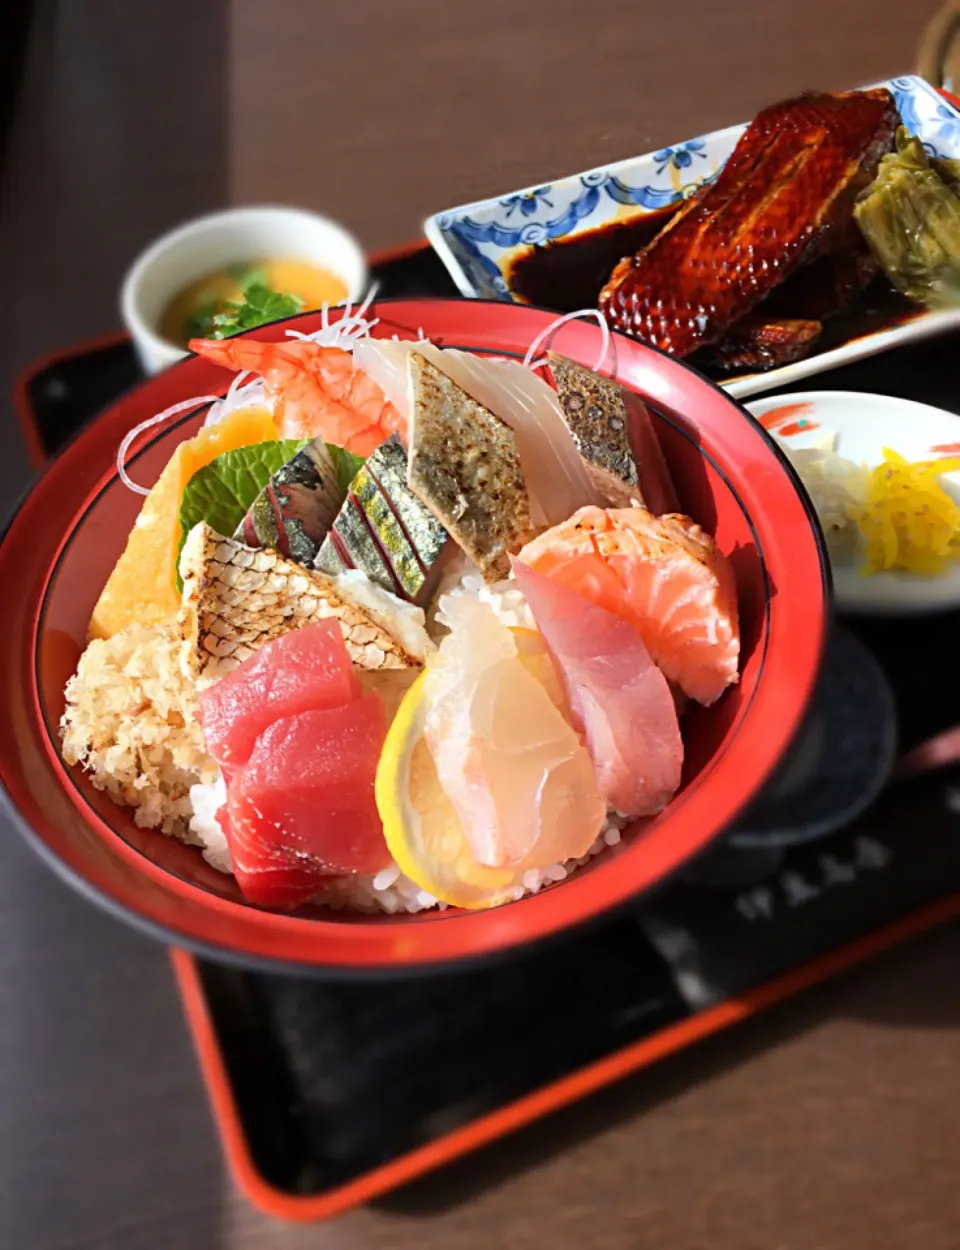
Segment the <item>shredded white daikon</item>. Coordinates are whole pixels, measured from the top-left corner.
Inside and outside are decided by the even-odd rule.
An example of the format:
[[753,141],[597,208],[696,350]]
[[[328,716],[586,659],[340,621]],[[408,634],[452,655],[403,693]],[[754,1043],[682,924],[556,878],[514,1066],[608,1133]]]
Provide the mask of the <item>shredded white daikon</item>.
[[840,456],[835,451],[836,435],[822,441],[820,446],[797,448],[784,439],[776,440],[792,464],[809,496],[827,537],[836,537],[853,527],[852,515],[863,505],[869,485],[869,470],[866,466]]
[[593,367],[596,372],[602,367],[610,350],[611,338],[610,331],[603,314],[596,309],[587,308],[565,314],[550,323],[538,334],[529,347],[523,361],[524,366],[535,370],[547,363],[546,358],[535,359],[537,352],[546,345],[556,332],[566,323],[580,319],[588,319],[597,320],[601,333],[601,353]]
[[185,400],[140,423],[129,431],[120,444],[117,455],[117,465],[119,477],[126,487],[133,492],[145,496],[150,493],[149,489],[143,487],[133,481],[127,473],[125,465],[128,452],[136,438],[146,430],[163,423],[178,414],[196,409],[206,404],[215,404],[220,402],[220,397],[207,395]]
[[350,351],[356,340],[368,337],[374,326],[378,324],[380,318],[370,318],[366,315],[378,288],[378,283],[373,283],[359,306],[354,310],[350,303],[345,304],[342,316],[332,323],[329,318],[330,308],[325,302],[321,309],[321,328],[308,334],[292,329],[285,330],[286,335],[291,338],[308,340],[323,346],[337,347]]
[[226,395],[211,407],[203,425],[208,426],[219,423],[232,413],[240,409],[254,407],[271,409],[271,404],[266,395],[264,383],[262,378],[247,371],[241,371],[235,377]]

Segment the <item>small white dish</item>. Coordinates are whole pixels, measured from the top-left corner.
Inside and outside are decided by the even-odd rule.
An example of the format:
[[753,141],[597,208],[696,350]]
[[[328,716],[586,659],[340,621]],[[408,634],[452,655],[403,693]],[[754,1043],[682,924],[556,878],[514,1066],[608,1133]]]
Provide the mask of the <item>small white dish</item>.
[[346,301],[355,302],[364,296],[369,276],[363,251],[357,240],[339,224],[317,213],[281,206],[237,207],[194,219],[161,236],[136,258],[124,280],[121,293],[121,313],[145,372],[152,375],[188,354],[182,347],[160,336],[157,329],[161,316],[172,299],[194,280],[223,268],[270,255],[310,263],[336,274],[347,288]]
[[[792,448],[821,446],[825,431],[837,435],[836,454],[872,468],[881,462],[886,447],[913,461],[933,459],[948,454],[937,449],[960,444],[960,417],[944,410],[896,397],[841,391],[785,393],[750,402],[746,408],[756,419],[767,418],[767,426],[776,409],[785,409],[781,427],[791,429],[804,420],[807,427],[784,436],[774,426],[769,430]],[[830,553],[836,605],[843,611],[864,615],[904,616],[946,610],[960,606],[960,562],[938,577],[925,577],[897,570],[864,575],[855,556],[847,560]],[[948,494],[960,504],[960,472],[944,474],[941,481]]]
[[[512,284],[513,263],[532,247],[588,232],[676,205],[716,178],[747,126],[735,125],[649,153],[546,183],[449,209],[426,220],[423,231],[464,296],[522,302]],[[720,383],[735,399],[758,394],[822,372],[960,326],[960,309],[932,312],[918,305],[889,325],[882,320],[865,330],[854,315],[846,325],[841,312],[834,328],[824,331],[824,345],[800,361],[763,372],[724,377]],[[919,135],[931,155],[960,158],[960,111],[924,79],[910,75],[871,85],[890,89],[907,132]]]

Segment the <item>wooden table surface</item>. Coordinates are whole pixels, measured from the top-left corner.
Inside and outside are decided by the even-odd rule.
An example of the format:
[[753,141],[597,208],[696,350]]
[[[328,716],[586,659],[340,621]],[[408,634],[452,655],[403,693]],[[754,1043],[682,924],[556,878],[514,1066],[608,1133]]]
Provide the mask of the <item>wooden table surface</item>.
[[[58,883],[5,827],[0,828],[0,1247],[21,1250],[251,1250],[273,1246],[408,1250],[590,1246],[591,1250],[953,1250],[960,1245],[960,993],[960,929],[943,930],[404,1193],[319,1228],[282,1227],[261,1217],[235,1195],[224,1170],[164,953],[105,917]],[[428,211],[658,146],[746,117],[761,104],[805,86],[842,87],[908,70],[933,0],[813,0],[790,5],[741,0],[654,4],[647,0],[489,0],[483,5],[451,0],[232,0],[40,0],[23,96],[0,181],[0,244],[5,282],[0,342],[0,392],[33,356],[116,327],[116,284],[134,252],[162,228],[209,207],[253,199],[297,202],[333,212],[374,248],[413,237]],[[9,504],[28,476],[11,413],[3,408],[0,495]]]

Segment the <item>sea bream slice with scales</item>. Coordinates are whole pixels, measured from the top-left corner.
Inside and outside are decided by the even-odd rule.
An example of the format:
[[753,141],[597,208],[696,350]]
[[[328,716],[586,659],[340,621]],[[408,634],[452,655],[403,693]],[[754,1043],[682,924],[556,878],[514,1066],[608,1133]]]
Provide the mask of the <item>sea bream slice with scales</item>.
[[301,449],[276,472],[254,501],[233,537],[250,548],[270,547],[302,565],[312,565],[323,541],[334,522],[343,500],[343,491],[339,488],[335,466],[323,438],[317,438]]
[[494,582],[509,575],[509,560],[533,535],[526,484],[514,433],[507,424],[474,399],[417,351],[409,356],[411,398],[408,437],[408,485],[482,571],[485,580]]
[[230,671],[269,641],[313,620],[336,618],[352,662],[358,669],[373,672],[419,668],[430,647],[420,611],[389,596],[365,593],[366,588],[353,589],[348,577],[334,580],[292,562],[271,549],[249,549],[233,539],[223,538],[202,521],[189,532],[179,564],[184,585],[178,624],[181,641],[181,668],[188,679],[203,685]]
[[361,570],[374,584],[403,599],[422,604],[435,586],[444,554],[453,546],[449,533],[407,485],[408,457],[398,437],[394,435],[373,452],[351,483],[344,502],[315,559],[315,569],[334,577],[350,569]]

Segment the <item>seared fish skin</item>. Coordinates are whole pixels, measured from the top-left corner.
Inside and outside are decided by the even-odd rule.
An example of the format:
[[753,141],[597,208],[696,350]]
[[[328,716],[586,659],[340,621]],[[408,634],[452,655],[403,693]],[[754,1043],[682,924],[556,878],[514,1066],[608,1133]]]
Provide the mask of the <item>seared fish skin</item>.
[[329,579],[296,564],[270,549],[249,549],[233,539],[223,538],[202,521],[190,531],[183,549],[180,566],[184,587],[178,623],[181,646],[181,670],[192,681],[215,679],[234,668],[269,641],[313,620],[334,617],[339,622],[352,663],[365,670],[402,669],[421,664],[367,610],[346,600]]
[[606,503],[614,507],[643,506],[638,469],[629,441],[629,418],[621,388],[615,383],[556,353],[548,352],[548,358],[564,417],[578,451],[585,463],[592,483]]
[[351,483],[346,499],[316,557],[315,568],[334,577],[348,568],[356,568],[387,591],[412,602],[420,602],[433,586],[432,570],[450,542],[450,536],[428,508],[414,494],[407,483],[407,455],[396,434],[374,451]]
[[418,353],[410,353],[412,401],[409,437],[408,482],[412,490],[480,568],[486,580],[493,582],[509,576],[509,556],[516,553],[532,536],[528,495],[513,430]]
[[600,295],[600,307],[611,326],[679,358],[697,349],[717,342],[790,274],[830,249],[835,235],[847,229],[858,193],[873,180],[882,156],[891,149],[899,117],[893,95],[884,89],[839,94],[811,93],[766,108],[748,126],[716,180],[685,205],[652,242],[635,255],[620,262]]

